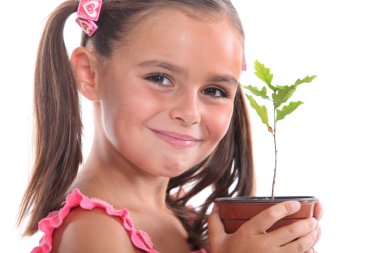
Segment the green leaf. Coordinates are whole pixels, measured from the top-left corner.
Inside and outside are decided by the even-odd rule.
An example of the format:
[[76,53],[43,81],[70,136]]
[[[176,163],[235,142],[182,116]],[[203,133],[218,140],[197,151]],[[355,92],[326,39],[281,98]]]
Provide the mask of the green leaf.
[[273,98],[274,106],[275,108],[279,108],[283,103],[287,102],[290,97],[292,96],[295,91],[297,87],[296,85],[291,85],[293,86],[281,86],[281,89],[280,89],[275,93],[272,94],[272,100]]
[[276,118],[276,122],[283,119],[288,115],[290,114],[298,108],[304,102],[300,101],[296,101],[298,102],[291,102],[287,105],[284,106],[281,110],[277,109],[276,110],[276,114],[277,114]]
[[273,90],[273,91],[277,90],[277,88],[271,84],[273,77],[274,76],[270,73],[270,69],[265,67],[263,63],[262,65],[259,61],[256,60],[254,65],[255,71],[255,75],[267,84],[269,88]]
[[302,79],[297,79],[297,80],[294,85],[298,85],[304,83],[310,83],[318,76],[314,75],[312,76],[307,76]]
[[309,83],[313,81],[316,77],[315,75],[311,76],[306,76],[305,78],[297,80],[294,85],[288,86],[287,85],[283,86],[275,86],[279,89],[274,93],[272,95],[272,100],[273,98],[275,108],[279,108],[283,103],[287,102],[296,90],[298,85],[302,84],[303,83]]
[[261,120],[267,127],[270,132],[269,128],[270,129],[272,129],[269,124],[268,120],[268,116],[267,109],[264,105],[262,106],[259,105],[254,98],[250,95],[246,95],[249,101],[252,108],[255,109],[256,112],[261,119]]
[[285,89],[285,88],[289,86],[286,85],[282,85],[284,86],[280,85],[276,85],[277,90]]
[[267,97],[267,92],[266,87],[263,87],[260,91],[257,87],[249,85],[250,86],[245,86],[243,87],[250,91],[253,95],[261,97],[265,99],[269,99],[268,95]]

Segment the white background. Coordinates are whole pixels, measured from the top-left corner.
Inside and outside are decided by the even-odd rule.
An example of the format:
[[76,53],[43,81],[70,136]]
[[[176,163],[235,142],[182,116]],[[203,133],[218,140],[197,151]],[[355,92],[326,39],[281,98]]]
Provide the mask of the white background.
[[[246,34],[246,54],[248,69],[242,76],[242,83],[262,85],[253,73],[253,63],[257,58],[273,71],[275,84],[291,84],[298,78],[313,74],[319,76],[310,84],[303,84],[295,94],[296,98],[306,102],[295,113],[278,124],[279,167],[277,189],[277,195],[317,195],[324,205],[325,215],[322,221],[323,236],[317,248],[319,252],[329,253],[336,252],[377,252],[380,233],[376,227],[380,226],[379,181],[378,165],[380,134],[378,95],[380,82],[379,74],[380,60],[380,21],[379,8],[376,0],[269,0],[263,1],[233,0],[241,16]],[[32,120],[32,92],[33,70],[37,45],[46,16],[61,1],[53,0],[21,1],[3,1],[1,9],[0,70],[0,113],[1,117],[0,146],[0,198],[1,202],[0,229],[1,252],[28,252],[37,242],[39,235],[21,240],[19,231],[15,226],[17,209],[27,182],[31,162]],[[271,138],[256,115],[252,112],[252,127],[255,162],[258,180],[258,195],[270,195],[273,148]],[[79,42],[79,30],[71,19],[67,28],[69,48]],[[84,111],[87,138],[91,134],[90,109],[85,104]],[[89,137],[85,145],[85,153],[88,149]]]

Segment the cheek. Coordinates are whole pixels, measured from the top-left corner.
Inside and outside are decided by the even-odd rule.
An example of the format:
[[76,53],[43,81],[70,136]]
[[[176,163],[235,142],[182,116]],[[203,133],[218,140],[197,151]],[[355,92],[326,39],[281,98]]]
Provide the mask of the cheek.
[[162,99],[160,100],[149,92],[140,87],[141,85],[129,85],[127,90],[119,89],[119,92],[116,92],[104,99],[104,103],[102,107],[103,123],[108,136],[113,140],[113,143],[118,143],[118,146],[129,145],[127,143],[133,141],[138,138],[144,128],[145,123],[161,110],[162,106]]
[[208,118],[207,126],[208,126],[210,137],[211,137],[213,141],[219,142],[224,136],[227,132],[231,121],[233,110],[233,106],[231,105],[223,108],[219,108],[219,109],[214,111]]
[[112,92],[117,89],[113,89],[115,90],[110,91],[102,98],[101,103],[101,110],[102,123],[104,130],[105,134],[111,143],[120,149],[125,141],[124,139],[129,139],[129,136],[125,134],[128,133],[128,128],[132,126],[137,119],[133,112],[137,111],[137,106],[134,102],[132,97],[128,96],[128,93],[122,90],[118,92]]
[[101,117],[102,119],[101,124],[102,124],[104,133],[107,139],[115,146],[119,146],[118,140],[118,136],[120,131],[120,127],[119,126],[121,122],[119,122],[120,120],[120,107],[116,106],[112,101],[104,101],[101,106],[102,111],[101,112]]

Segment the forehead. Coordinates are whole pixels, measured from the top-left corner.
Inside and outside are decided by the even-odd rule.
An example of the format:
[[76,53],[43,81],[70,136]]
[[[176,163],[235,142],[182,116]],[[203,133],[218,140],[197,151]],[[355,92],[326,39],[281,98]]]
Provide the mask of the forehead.
[[209,10],[211,9],[199,8],[199,9],[181,5],[177,4],[178,5],[172,4],[174,5],[155,6],[150,9],[141,12],[131,19],[132,27],[130,25],[128,31],[130,32],[137,29],[142,23],[142,25],[147,21],[151,20],[152,24],[158,21],[165,21],[165,18],[168,18],[169,20],[173,20],[179,17],[186,17],[193,20],[205,23],[218,22],[223,21],[229,25],[232,31],[233,30],[239,37],[243,37],[243,33],[239,24],[236,24],[238,17],[233,17],[225,11]]
[[[134,53],[138,52],[142,55],[152,53],[158,55],[178,58],[187,56],[194,53],[198,56],[204,55],[210,58],[221,61],[243,56],[243,37],[241,34],[224,14],[196,13],[192,11],[176,8],[161,8],[148,11],[139,16],[133,24],[133,26],[119,43],[119,48]],[[207,16],[200,16],[198,15],[209,15]]]

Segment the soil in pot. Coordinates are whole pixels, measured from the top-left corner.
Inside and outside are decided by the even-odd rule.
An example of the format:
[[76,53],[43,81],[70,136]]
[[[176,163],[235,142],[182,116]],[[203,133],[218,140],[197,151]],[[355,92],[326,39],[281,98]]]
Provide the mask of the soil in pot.
[[234,233],[242,224],[262,211],[274,205],[284,201],[293,200],[298,200],[301,204],[301,209],[296,213],[280,220],[273,225],[267,232],[269,232],[285,225],[291,224],[293,222],[302,219],[313,217],[314,211],[314,207],[317,201],[317,198],[310,196],[286,196],[282,197],[276,197],[273,199],[270,197],[241,197],[217,198],[215,203],[219,208],[221,217],[226,233]]

